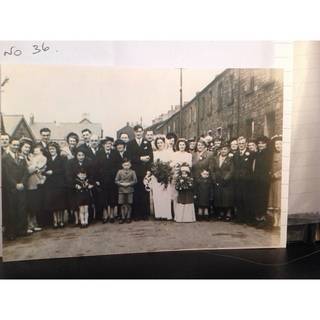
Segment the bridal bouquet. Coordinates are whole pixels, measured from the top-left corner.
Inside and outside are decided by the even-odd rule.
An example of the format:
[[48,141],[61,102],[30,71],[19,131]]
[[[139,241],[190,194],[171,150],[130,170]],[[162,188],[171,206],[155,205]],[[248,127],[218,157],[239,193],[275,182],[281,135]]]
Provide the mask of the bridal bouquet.
[[169,183],[172,181],[172,169],[170,165],[170,162],[164,162],[158,159],[157,159],[153,165],[152,164],[151,171],[152,173],[157,180],[157,182],[163,185],[164,185],[165,188],[167,188]]

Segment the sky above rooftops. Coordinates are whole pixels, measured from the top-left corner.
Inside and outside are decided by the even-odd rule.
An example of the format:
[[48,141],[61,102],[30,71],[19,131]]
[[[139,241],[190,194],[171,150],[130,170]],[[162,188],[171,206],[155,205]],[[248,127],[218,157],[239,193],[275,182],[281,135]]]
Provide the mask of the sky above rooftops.
[[[150,125],[153,118],[168,111],[172,105],[179,105],[179,69],[147,69],[69,66],[19,65],[2,65],[2,76],[10,79],[3,89],[2,96],[2,113],[7,114],[23,114],[29,123],[30,114],[34,114],[35,122],[81,122],[83,114],[88,113],[91,121],[101,123],[105,135],[115,136],[116,131],[128,122],[138,122],[142,116],[143,124]],[[189,101],[195,96],[196,92],[204,88],[221,70],[195,69],[183,69],[183,101]]]

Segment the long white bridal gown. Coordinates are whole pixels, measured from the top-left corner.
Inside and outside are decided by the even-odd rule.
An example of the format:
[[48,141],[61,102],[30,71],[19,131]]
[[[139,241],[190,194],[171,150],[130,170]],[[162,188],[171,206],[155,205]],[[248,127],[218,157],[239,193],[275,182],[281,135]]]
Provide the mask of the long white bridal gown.
[[[160,219],[158,218],[170,220],[172,219],[171,208],[171,187],[169,183],[167,188],[162,184],[157,181],[156,177],[152,176],[151,180],[151,184],[153,197],[154,208],[155,218]],[[153,155],[154,157],[154,163],[158,159],[164,162],[169,162],[171,159],[170,154],[166,149],[161,151],[154,151]]]

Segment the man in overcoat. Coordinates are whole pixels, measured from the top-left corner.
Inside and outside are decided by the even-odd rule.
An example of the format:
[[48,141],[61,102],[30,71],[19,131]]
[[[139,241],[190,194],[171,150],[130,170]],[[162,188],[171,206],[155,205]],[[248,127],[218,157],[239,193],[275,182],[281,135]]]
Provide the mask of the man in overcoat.
[[23,236],[27,235],[27,227],[26,196],[26,185],[28,177],[28,173],[27,164],[25,158],[18,153],[20,144],[18,139],[11,137],[9,149],[3,155],[2,159],[3,179],[4,185],[6,192],[7,202],[6,227],[6,236],[9,240],[13,240],[18,236]]
[[250,186],[252,183],[252,179],[253,157],[247,148],[247,140],[243,137],[238,137],[238,150],[234,156],[234,166],[235,172],[234,176],[235,186],[235,202],[237,219],[241,222],[251,222],[254,218],[251,213],[251,207]]
[[150,213],[150,203],[149,194],[146,190],[143,181],[146,175],[147,171],[151,171],[151,166],[153,162],[153,152],[152,147],[150,142],[143,137],[144,131],[141,125],[135,125],[134,130],[135,138],[128,143],[126,149],[128,156],[131,161],[132,165],[132,169],[136,172],[138,182],[135,186],[133,206],[133,219],[136,220],[140,219],[147,220]]

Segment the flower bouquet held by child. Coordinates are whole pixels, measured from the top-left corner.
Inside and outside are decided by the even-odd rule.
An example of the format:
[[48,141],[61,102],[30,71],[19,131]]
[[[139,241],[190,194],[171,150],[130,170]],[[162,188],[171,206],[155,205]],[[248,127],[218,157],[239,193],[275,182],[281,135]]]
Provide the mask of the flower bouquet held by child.
[[177,204],[175,210],[175,222],[192,222],[196,221],[195,214],[194,204],[193,199],[193,191],[194,181],[191,176],[191,172],[190,167],[186,164],[182,164],[179,170],[178,175],[176,179],[175,187],[178,192]]

